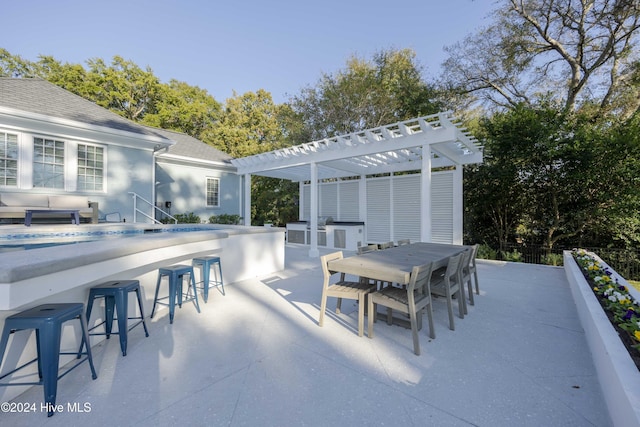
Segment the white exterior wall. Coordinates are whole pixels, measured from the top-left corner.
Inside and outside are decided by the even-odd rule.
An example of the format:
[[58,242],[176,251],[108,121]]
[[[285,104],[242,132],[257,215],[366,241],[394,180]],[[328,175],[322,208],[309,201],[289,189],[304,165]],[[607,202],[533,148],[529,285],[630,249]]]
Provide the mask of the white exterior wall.
[[[141,136],[138,140],[134,134],[115,133],[111,134],[90,130],[13,117],[0,117],[0,131],[18,135],[19,154],[18,163],[18,186],[0,186],[0,192],[15,192],[39,194],[70,194],[87,196],[90,201],[99,203],[100,216],[118,211],[123,220],[133,223],[133,205],[132,196],[127,192],[135,192],[149,201],[154,201],[154,154],[152,145]],[[65,143],[65,189],[33,188],[33,137],[56,139]],[[103,147],[105,157],[103,191],[78,191],[77,186],[77,144],[87,144]],[[151,214],[151,207],[137,206],[141,209],[147,209]]]
[[[201,221],[207,222],[212,215],[231,214],[244,215],[240,212],[241,182],[241,177],[232,172],[211,166],[187,164],[166,161],[160,157],[157,159],[156,174],[156,202],[159,208],[173,215],[178,214],[187,214],[192,212],[200,217]],[[219,180],[219,206],[206,206],[206,186],[207,178],[215,178]],[[171,201],[171,209],[165,208],[165,201]]]

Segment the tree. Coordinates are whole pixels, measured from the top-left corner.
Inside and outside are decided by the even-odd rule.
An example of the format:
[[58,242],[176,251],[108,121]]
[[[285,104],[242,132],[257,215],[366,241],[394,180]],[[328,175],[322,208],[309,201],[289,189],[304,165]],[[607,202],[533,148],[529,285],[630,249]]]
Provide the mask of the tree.
[[270,93],[261,89],[256,92],[248,92],[242,95],[227,99],[218,125],[207,133],[207,138],[212,141],[218,148],[234,157],[243,157],[273,150],[284,146],[284,130],[282,125],[279,121],[281,108],[274,103]]
[[125,60],[121,57],[115,55],[110,66],[99,58],[89,60],[88,85],[91,97],[97,104],[117,113],[133,121],[142,121],[146,114],[155,112],[160,90],[160,82],[148,66],[145,71],[131,61]]
[[436,91],[422,80],[422,67],[415,62],[415,54],[411,49],[383,51],[375,54],[372,60],[368,61],[354,56],[348,60],[346,68],[334,74],[323,74],[316,86],[303,89],[299,95],[292,97],[290,103],[294,111],[300,115],[305,125],[304,142],[321,139],[396,122],[414,117],[438,112],[441,106],[436,100]]
[[207,91],[196,86],[191,86],[186,83],[173,79],[167,84],[161,85],[158,91],[158,97],[154,104],[156,108],[151,112],[147,112],[141,122],[151,126],[183,132],[195,138],[214,145],[215,141],[208,139],[211,129],[216,127],[221,114],[222,106]]
[[[296,116],[287,105],[276,105],[273,101],[270,93],[261,89],[256,92],[248,92],[242,95],[227,99],[218,124],[207,132],[206,138],[223,151],[235,157],[242,157],[270,151],[290,145],[291,136],[287,131],[286,124],[296,124]],[[297,208],[298,187],[296,183],[267,177],[255,176],[252,180],[252,212],[249,224],[261,224],[267,221],[280,225],[297,218]]]
[[465,203],[468,214],[467,233],[470,238],[492,244],[498,243],[502,251],[509,242],[521,241],[532,244],[541,244],[550,249],[559,244],[572,245],[607,246],[615,243],[628,248],[638,243],[640,216],[637,211],[640,194],[638,179],[640,175],[640,141],[638,135],[638,114],[624,123],[594,123],[589,114],[568,113],[548,105],[530,107],[523,104],[509,110],[498,113],[482,121],[480,134],[485,141],[485,163],[467,171],[465,179]]
[[512,107],[524,102],[533,105],[542,97],[551,97],[561,101],[566,111],[574,111],[585,101],[592,102],[597,106],[596,115],[603,115],[614,112],[628,119],[640,106],[640,69],[637,46],[640,23],[640,3],[636,0],[503,0],[495,13],[495,23],[457,44],[447,48],[449,56],[444,65],[443,80],[447,88],[455,88],[461,93],[473,95],[493,107]]
[[4,48],[0,48],[0,77],[11,77],[15,78],[22,77],[32,77],[29,63],[17,55],[13,55]]

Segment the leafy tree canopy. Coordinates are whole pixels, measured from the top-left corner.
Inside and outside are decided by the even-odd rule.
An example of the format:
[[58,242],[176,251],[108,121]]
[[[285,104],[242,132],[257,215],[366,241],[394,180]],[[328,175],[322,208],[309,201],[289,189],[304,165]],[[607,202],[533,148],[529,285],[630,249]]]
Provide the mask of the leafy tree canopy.
[[316,140],[378,126],[415,117],[438,112],[441,106],[436,100],[436,93],[433,87],[424,82],[422,75],[422,68],[415,59],[415,52],[409,49],[393,50],[377,52],[370,61],[354,56],[347,61],[346,68],[333,74],[324,74],[314,87],[309,86],[291,99],[291,106],[295,112],[299,114],[305,126],[304,132],[299,138],[307,141]]
[[613,112],[627,119],[640,108],[640,65],[637,47],[640,24],[640,3],[636,0],[500,0],[493,24],[468,37],[463,41],[447,48],[449,56],[444,65],[443,83],[447,87],[480,100],[490,107],[513,107],[523,102],[533,106],[540,98],[550,97],[559,100],[566,111],[573,111],[586,101],[596,105],[596,115],[606,115]]

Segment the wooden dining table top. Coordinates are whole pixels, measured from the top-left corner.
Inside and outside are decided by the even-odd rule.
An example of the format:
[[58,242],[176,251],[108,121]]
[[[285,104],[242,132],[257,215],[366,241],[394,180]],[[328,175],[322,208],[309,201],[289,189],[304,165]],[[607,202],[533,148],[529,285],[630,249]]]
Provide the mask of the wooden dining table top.
[[414,266],[433,263],[433,269],[446,267],[450,257],[454,256],[465,250],[467,246],[419,242],[377,251],[370,252],[328,262],[329,271],[339,272],[393,283],[408,284],[410,279],[410,274]]

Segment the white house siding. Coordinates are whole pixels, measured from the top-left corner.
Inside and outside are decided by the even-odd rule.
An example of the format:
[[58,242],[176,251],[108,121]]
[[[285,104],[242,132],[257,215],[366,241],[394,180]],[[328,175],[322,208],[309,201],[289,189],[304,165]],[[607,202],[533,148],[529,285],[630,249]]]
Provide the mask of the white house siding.
[[[17,117],[1,117],[0,122],[0,131],[18,135],[19,154],[18,169],[18,186],[0,186],[0,192],[17,192],[37,194],[69,194],[87,196],[90,201],[98,202],[100,215],[118,212],[123,220],[133,221],[132,199],[128,192],[133,191],[148,200],[153,200],[153,167],[154,163],[153,152],[148,143],[140,143],[130,135],[116,134],[109,134],[93,130],[60,125]],[[64,141],[65,150],[65,185],[63,189],[33,188],[33,141],[35,137]],[[103,147],[105,159],[104,185],[102,191],[81,191],[77,189],[77,144],[87,144]],[[146,148],[131,148],[136,144]]]
[[[171,200],[171,207],[167,212],[173,215],[178,214],[188,214],[192,212],[200,217],[201,221],[207,222],[212,215],[229,214],[239,214],[240,198],[240,178],[234,173],[210,166],[198,166],[184,162],[167,161],[158,156],[156,171],[156,201],[160,209],[167,211],[164,203]],[[207,178],[217,178],[219,182],[219,206],[206,206],[206,186]]]

